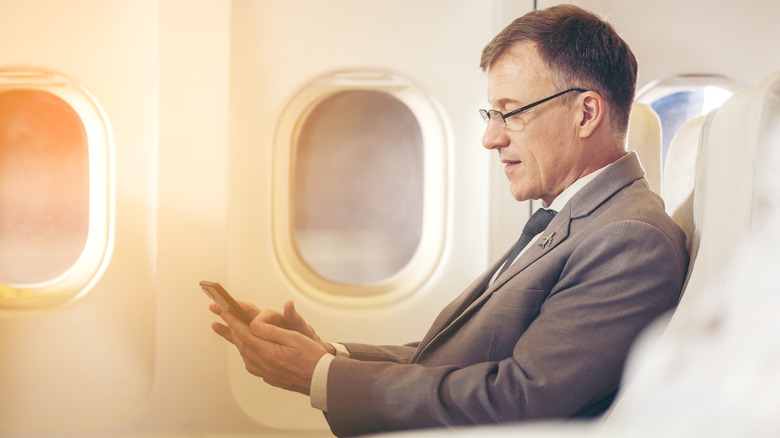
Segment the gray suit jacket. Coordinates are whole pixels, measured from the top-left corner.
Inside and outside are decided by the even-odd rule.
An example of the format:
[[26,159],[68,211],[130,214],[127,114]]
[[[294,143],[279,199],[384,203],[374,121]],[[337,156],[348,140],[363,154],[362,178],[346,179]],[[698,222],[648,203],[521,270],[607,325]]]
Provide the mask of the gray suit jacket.
[[[638,160],[632,152],[620,159],[578,192],[557,215],[535,243],[492,284],[488,283],[503,261],[499,260],[441,312],[421,342],[405,346],[378,346],[346,344],[352,358],[336,358],[331,365],[328,377],[328,421],[334,434],[342,436],[390,430],[597,415],[607,408],[616,392],[628,350],[637,335],[648,323],[677,304],[689,262],[683,233],[664,211],[662,200],[650,190]],[[542,245],[543,238],[552,235],[547,245]]]

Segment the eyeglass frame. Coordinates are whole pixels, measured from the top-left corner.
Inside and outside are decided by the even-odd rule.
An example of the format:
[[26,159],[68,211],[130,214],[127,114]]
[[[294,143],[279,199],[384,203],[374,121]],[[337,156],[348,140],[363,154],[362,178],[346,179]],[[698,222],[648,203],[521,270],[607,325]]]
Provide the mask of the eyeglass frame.
[[578,88],[571,88],[527,105],[515,110],[506,113],[502,113],[497,110],[493,109],[490,110],[480,109],[479,112],[486,124],[489,124],[490,120],[493,120],[494,116],[496,115],[500,116],[500,126],[505,127],[507,126],[506,118],[513,116],[555,98],[572,91],[585,92],[590,90]]

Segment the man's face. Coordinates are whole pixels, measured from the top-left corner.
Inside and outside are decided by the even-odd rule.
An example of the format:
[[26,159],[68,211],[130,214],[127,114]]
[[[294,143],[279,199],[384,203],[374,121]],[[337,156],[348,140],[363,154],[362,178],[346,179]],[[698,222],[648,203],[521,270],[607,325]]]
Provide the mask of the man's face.
[[[548,205],[567,187],[580,177],[578,162],[580,158],[576,142],[576,99],[565,100],[562,96],[508,118],[506,128],[493,119],[489,122],[482,139],[484,148],[497,150],[510,184],[510,190],[515,200],[541,199]],[[488,100],[493,109],[506,113],[563,91],[553,84],[546,67],[538,54],[534,44],[522,43],[516,46],[492,65],[488,71]]]

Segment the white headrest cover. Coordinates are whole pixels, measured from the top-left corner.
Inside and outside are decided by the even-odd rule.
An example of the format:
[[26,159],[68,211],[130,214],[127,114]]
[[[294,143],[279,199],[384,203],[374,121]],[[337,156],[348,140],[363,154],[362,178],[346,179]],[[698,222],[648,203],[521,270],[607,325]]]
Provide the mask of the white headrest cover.
[[629,122],[628,135],[628,150],[636,151],[640,161],[645,171],[646,177],[651,189],[656,193],[661,194],[661,126],[660,121],[656,113],[647,104],[635,103],[633,106]]
[[[690,253],[691,251],[694,229],[693,207],[696,161],[700,145],[705,116],[701,116],[686,123],[679,129],[670,143],[665,160],[661,193],[667,212],[683,230],[686,235],[686,245]],[[696,256],[692,252],[691,259]]]

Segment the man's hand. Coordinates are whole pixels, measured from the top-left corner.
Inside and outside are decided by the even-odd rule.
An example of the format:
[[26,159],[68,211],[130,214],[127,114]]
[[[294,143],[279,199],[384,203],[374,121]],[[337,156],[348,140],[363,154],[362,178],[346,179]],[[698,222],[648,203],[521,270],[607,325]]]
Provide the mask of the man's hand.
[[335,350],[331,344],[322,341],[313,329],[296,310],[293,301],[287,301],[284,306],[283,314],[272,310],[260,310],[254,305],[244,302],[238,302],[253,320],[249,327],[228,312],[223,312],[214,302],[209,307],[212,312],[222,317],[225,323],[213,322],[212,329],[218,334],[236,346],[244,361],[247,370],[252,374],[262,378],[268,384],[309,395],[311,382],[315,366],[322,356],[327,353],[335,354]]
[[[295,331],[304,335],[317,342],[329,353],[335,355],[336,351],[332,345],[321,340],[314,330],[295,309],[294,303],[291,299],[284,304],[284,315],[269,309],[261,311],[254,305],[250,303],[239,301],[238,303],[247,313],[253,320],[269,324],[285,329]],[[232,339],[232,332],[230,328],[218,322],[215,322],[211,325],[213,330],[228,341],[234,343]],[[209,309],[218,316],[222,316],[222,311],[216,303],[211,303]]]
[[[217,333],[229,340],[236,346],[244,361],[247,370],[252,374],[262,378],[267,384],[309,395],[311,380],[316,364],[327,352],[321,343],[301,333],[261,320],[262,311],[248,327],[233,315],[224,311],[221,315],[228,327],[218,324],[221,328]],[[279,322],[275,315],[272,319]],[[223,333],[223,329],[227,329],[228,333]]]
[[[232,331],[229,327],[218,322],[212,322],[212,329],[218,334],[228,341],[234,344]],[[238,303],[252,319],[256,318],[261,312],[257,307],[250,303],[238,301]],[[223,311],[216,303],[212,302],[209,306],[210,311],[218,316],[223,316]]]
[[310,325],[308,325],[301,315],[297,311],[292,300],[285,302],[284,309],[284,320],[289,324],[290,329],[302,334],[313,340],[322,346],[330,354],[335,355],[336,353],[335,348],[329,343],[323,342]]

